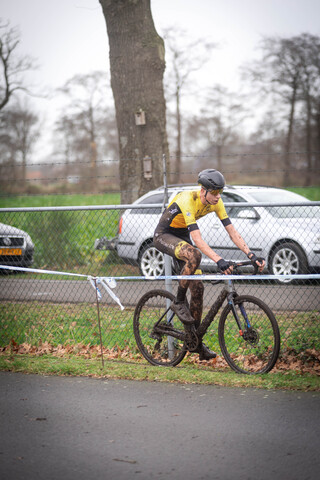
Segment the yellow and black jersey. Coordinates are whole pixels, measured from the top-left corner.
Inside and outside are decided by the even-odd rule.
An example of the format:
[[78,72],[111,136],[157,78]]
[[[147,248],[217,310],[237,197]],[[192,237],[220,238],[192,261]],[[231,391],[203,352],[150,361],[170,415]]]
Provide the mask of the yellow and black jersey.
[[222,222],[224,226],[226,226],[231,223],[226,211],[221,197],[216,205],[203,205],[200,199],[200,190],[198,191],[183,191],[176,195],[166,209],[160,219],[156,232],[159,233],[174,233],[174,231],[182,233],[187,233],[198,229],[197,220],[206,215],[212,212],[216,213],[218,217]]

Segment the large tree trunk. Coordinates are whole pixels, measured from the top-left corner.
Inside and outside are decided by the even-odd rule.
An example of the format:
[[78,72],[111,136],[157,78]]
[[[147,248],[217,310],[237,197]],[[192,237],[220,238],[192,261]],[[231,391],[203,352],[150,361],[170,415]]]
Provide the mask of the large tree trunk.
[[[163,88],[163,76],[165,65],[163,41],[156,32],[150,7],[150,0],[99,0],[102,7],[106,22],[109,40],[110,56],[111,84],[114,96],[119,139],[121,203],[130,203],[140,195],[163,184],[163,153],[168,159],[168,150],[165,113],[165,102]],[[152,178],[144,178],[144,160],[151,157],[152,169]],[[143,118],[145,114],[145,124]]]

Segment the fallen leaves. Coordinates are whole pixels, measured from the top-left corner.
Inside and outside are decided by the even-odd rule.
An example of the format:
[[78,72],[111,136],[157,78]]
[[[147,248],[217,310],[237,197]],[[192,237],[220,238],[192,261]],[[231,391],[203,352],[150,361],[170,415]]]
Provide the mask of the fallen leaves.
[[292,349],[288,349],[281,353],[279,358],[273,370],[273,371],[278,372],[293,371],[297,371],[301,373],[306,373],[315,374],[320,376],[320,351],[313,349],[308,349],[303,352],[297,353]]
[[[0,353],[9,354],[24,354],[38,356],[50,354],[57,357],[62,357],[72,355],[81,356],[88,359],[101,357],[101,350],[100,345],[72,344],[59,345],[55,346],[47,342],[40,342],[37,346],[26,343],[18,344],[13,338],[8,346],[0,348]],[[287,349],[282,351],[278,360],[272,372],[284,372],[294,371],[302,374],[307,373],[320,376],[320,352],[315,349],[307,349],[303,352],[298,353],[292,349]],[[103,347],[102,353],[105,358],[109,360],[115,359],[132,360],[137,360],[137,354],[132,352],[129,347],[121,348],[117,345],[110,349]],[[230,368],[222,356],[217,356],[217,358],[207,361],[199,361],[199,355],[187,354],[186,359],[189,363],[196,365],[206,365],[212,367],[216,370],[225,370]],[[249,357],[248,361],[251,365],[255,364],[257,371],[262,367],[257,360]]]
[[[42,342],[40,341],[38,345],[33,345],[26,343],[18,344],[13,338],[8,346],[0,348],[0,352],[7,354],[9,353],[22,354],[28,354],[38,356],[50,354],[60,357],[68,355],[73,355],[82,356],[86,358],[92,358],[101,357],[101,349],[100,345],[88,345],[79,343],[75,344],[68,344],[55,346],[46,341]],[[103,355],[110,359],[133,357],[133,355],[128,347],[121,349],[116,345],[112,348],[103,348]]]

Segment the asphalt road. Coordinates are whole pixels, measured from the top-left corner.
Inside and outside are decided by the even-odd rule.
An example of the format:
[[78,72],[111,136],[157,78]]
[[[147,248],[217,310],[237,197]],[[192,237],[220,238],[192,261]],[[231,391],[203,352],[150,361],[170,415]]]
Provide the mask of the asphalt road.
[[[2,276],[0,280],[0,301],[12,300],[25,301],[43,301],[65,303],[96,302],[96,295],[95,291],[88,281],[58,280],[18,279]],[[320,310],[320,285],[270,285],[256,284],[237,286],[238,294],[245,293],[259,297],[274,310]],[[125,306],[134,306],[143,293],[151,289],[164,288],[164,283],[160,281],[118,281],[116,287],[113,291]],[[206,283],[204,303],[208,306],[218,294],[223,285],[213,285]],[[116,304],[102,288],[102,301],[107,303]],[[174,283],[174,292],[176,287],[176,283]]]
[[62,480],[105,480],[158,479],[187,480],[191,479],[258,480],[318,480],[320,468],[320,394],[228,388],[215,386],[183,385],[71,377],[48,377],[0,372],[0,478],[8,480]]

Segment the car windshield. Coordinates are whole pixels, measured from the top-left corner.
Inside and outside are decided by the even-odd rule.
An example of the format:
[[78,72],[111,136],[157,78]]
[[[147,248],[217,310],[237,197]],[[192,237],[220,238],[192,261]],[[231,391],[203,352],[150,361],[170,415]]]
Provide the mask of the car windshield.
[[261,202],[279,203],[288,202],[302,202],[309,201],[301,195],[295,193],[290,191],[279,189],[266,189],[264,190],[255,190],[248,192],[256,201]]
[[[279,189],[265,189],[267,190],[262,190],[250,192],[250,194],[255,200],[259,202],[282,203],[292,202],[293,203],[309,202],[310,201],[301,195],[288,191]],[[266,207],[271,215],[277,218],[319,218],[320,214],[320,208],[316,206],[312,207],[306,206],[301,206],[293,207],[286,206],[282,207]]]

